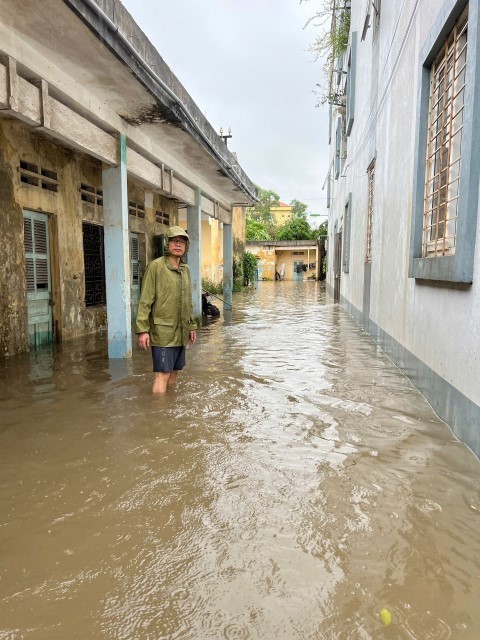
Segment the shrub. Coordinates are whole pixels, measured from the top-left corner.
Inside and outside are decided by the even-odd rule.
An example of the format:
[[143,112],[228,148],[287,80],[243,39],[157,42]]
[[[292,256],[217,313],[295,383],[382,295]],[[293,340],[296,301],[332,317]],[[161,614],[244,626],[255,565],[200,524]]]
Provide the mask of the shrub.
[[248,286],[253,283],[256,277],[257,273],[257,258],[252,252],[246,251],[243,258],[243,271],[244,285]]
[[205,291],[215,294],[222,294],[223,292],[223,283],[221,283],[215,282],[207,278],[202,278],[202,289]]

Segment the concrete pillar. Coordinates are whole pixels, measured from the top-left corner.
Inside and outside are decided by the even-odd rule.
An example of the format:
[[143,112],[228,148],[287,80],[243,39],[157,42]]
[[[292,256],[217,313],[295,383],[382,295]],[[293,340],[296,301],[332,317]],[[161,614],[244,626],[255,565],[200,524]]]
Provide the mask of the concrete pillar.
[[188,255],[188,263],[190,270],[192,285],[192,293],[193,309],[195,318],[200,318],[202,314],[201,294],[202,290],[201,279],[201,275],[202,271],[201,266],[201,191],[197,188],[197,203],[193,206],[187,206],[187,230],[190,240],[190,245]]
[[119,142],[119,158],[120,162],[118,166],[105,168],[102,173],[103,193],[105,267],[108,331],[108,358],[127,358],[132,356],[131,316],[131,289],[129,243],[128,216],[127,172],[126,163],[126,137],[121,134]]
[[223,223],[223,296],[224,300],[228,305],[232,306],[233,276],[233,229],[232,225]]

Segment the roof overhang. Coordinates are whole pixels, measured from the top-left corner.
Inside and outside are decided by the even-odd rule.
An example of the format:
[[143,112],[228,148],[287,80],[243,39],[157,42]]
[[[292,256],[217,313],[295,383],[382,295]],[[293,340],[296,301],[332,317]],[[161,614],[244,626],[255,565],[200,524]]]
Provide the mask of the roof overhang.
[[[8,0],[0,0],[0,48],[5,60],[11,58],[16,61],[19,76],[36,86],[41,82],[48,83],[48,96],[62,107],[67,107],[109,136],[125,134],[133,163],[141,174],[143,164],[150,163],[159,168],[162,181],[152,179],[153,187],[158,182],[158,190],[174,197],[172,186],[175,178],[185,186],[185,202],[198,189],[217,206],[228,209],[234,205],[247,206],[256,201],[256,188],[238,164],[237,160],[197,107],[187,92],[118,0],[106,0],[96,3],[92,0],[23,0],[20,4]],[[163,169],[170,174],[170,188],[163,188]],[[47,127],[43,127],[43,133],[48,134]]]

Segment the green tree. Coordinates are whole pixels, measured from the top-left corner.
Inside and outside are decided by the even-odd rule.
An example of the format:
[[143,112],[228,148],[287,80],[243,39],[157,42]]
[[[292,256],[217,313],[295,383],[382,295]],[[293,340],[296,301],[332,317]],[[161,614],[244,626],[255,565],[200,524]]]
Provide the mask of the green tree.
[[291,219],[279,229],[276,235],[276,240],[300,240],[311,239],[312,233],[310,226],[306,218],[300,217]]
[[258,196],[259,194],[259,200],[254,207],[249,207],[246,211],[247,218],[261,223],[269,227],[273,226],[275,222],[274,218],[271,212],[271,207],[279,205],[280,196],[272,190],[265,190],[257,186]]
[[294,199],[290,202],[290,206],[292,206],[292,218],[306,218],[308,205],[300,201]]
[[328,232],[328,223],[326,220],[325,222],[321,224],[318,228],[313,230],[311,235],[312,239],[317,239],[321,241],[325,241],[325,237],[327,236]]
[[[336,60],[344,54],[347,49],[350,29],[350,7],[351,3],[347,0],[321,0],[319,9],[307,22],[305,27],[311,24],[319,29],[319,34],[314,43],[310,46],[310,50],[314,55],[316,60],[321,59],[324,63],[324,84],[317,84],[317,94],[321,105],[328,103],[342,106],[344,98],[339,94],[333,78]],[[300,0],[301,3],[308,0]]]
[[261,222],[247,218],[246,221],[246,241],[257,241],[270,240],[271,238],[269,231],[266,226],[266,225]]

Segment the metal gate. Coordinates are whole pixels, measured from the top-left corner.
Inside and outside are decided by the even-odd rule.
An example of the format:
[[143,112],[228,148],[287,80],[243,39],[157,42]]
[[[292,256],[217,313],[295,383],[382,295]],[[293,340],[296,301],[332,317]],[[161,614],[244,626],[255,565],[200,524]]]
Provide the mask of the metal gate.
[[28,327],[30,347],[36,348],[42,345],[51,343],[53,339],[50,260],[50,254],[48,228],[48,215],[24,210],[24,239],[26,282],[28,309]]

